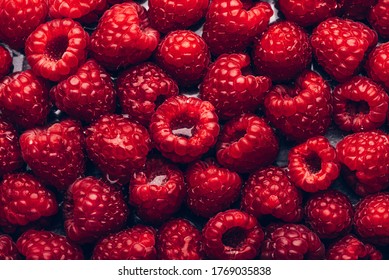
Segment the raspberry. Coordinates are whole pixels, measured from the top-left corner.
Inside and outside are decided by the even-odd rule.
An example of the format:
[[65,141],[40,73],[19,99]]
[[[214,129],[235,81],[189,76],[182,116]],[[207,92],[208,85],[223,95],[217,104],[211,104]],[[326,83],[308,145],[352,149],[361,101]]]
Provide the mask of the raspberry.
[[155,229],[141,225],[137,225],[129,229],[124,230],[115,234],[112,234],[99,241],[96,245],[93,252],[92,259],[97,260],[151,260],[156,259],[156,254],[157,256],[155,245],[156,242]]
[[227,120],[239,116],[243,113],[252,113],[258,109],[263,100],[264,93],[270,89],[271,85],[271,81],[268,77],[260,76],[255,76],[245,73],[250,67],[250,56],[243,54],[231,54],[221,56],[212,64],[200,86],[200,95],[202,99],[211,102],[215,107],[219,118]]
[[188,195],[187,200],[187,204],[190,210],[197,215],[209,218],[222,211],[226,210],[239,198],[242,181],[238,174],[227,169],[219,167],[218,165],[210,160],[205,161],[198,161],[189,167],[186,174],[187,189]]
[[155,56],[157,64],[171,76],[181,87],[191,87],[199,84],[205,75],[210,61],[210,54],[207,45],[201,37],[191,31],[185,30],[178,30],[169,33],[160,43],[157,49]]
[[16,260],[20,259],[20,258],[16,245],[13,241],[11,237],[7,235],[4,235],[0,234],[0,260]]
[[12,64],[12,58],[10,52],[4,46],[0,45],[0,79],[7,75],[11,72]]
[[105,5],[106,0],[52,0],[48,0],[49,8],[49,16],[54,19],[55,18],[68,18],[77,19],[87,15],[95,10],[104,4]]
[[224,212],[220,212],[209,220],[203,229],[202,233],[203,237],[203,243],[205,252],[210,259],[253,259],[258,255],[264,236],[264,234],[260,226],[254,216],[238,210],[231,209]]
[[334,180],[338,178],[340,171],[340,165],[337,159],[336,151],[325,137],[319,136],[307,140],[307,141],[291,149],[288,156],[289,164],[288,162],[289,175],[292,182],[298,187],[307,192],[316,192],[320,190],[328,189]]
[[7,173],[17,170],[23,166],[23,161],[19,144],[18,137],[17,133],[13,126],[7,122],[0,120],[0,148],[1,146],[0,153],[0,177]]
[[370,10],[368,16],[368,20],[370,24],[382,38],[389,39],[389,1],[387,0],[378,0],[378,1]]
[[251,174],[244,187],[242,193],[242,197],[241,206],[242,210],[259,218],[266,215],[270,215],[286,222],[299,222],[302,218],[302,197],[301,193],[293,184],[289,179],[285,171],[277,167],[269,167],[255,172]]
[[368,14],[368,13],[377,0],[338,0],[341,11],[343,14],[343,16],[349,18],[357,20],[362,20],[366,18]]
[[382,44],[378,46],[370,53],[367,61],[365,66],[368,76],[374,81],[384,86],[386,90],[389,90],[389,75],[388,66],[387,57],[389,54],[389,42]]
[[295,23],[287,21],[283,21],[272,24],[254,43],[253,52],[253,59],[256,69],[259,74],[269,76],[273,82],[285,82],[296,78],[303,70],[307,69],[311,62],[312,58],[312,50],[307,33]]
[[186,195],[186,188],[183,173],[174,165],[166,162],[160,159],[149,159],[146,163],[145,167],[139,172],[135,172],[129,186],[129,201],[131,205],[137,208],[138,216],[144,221],[154,223],[159,223],[171,217],[174,213],[178,211]]
[[198,159],[212,147],[216,142],[220,128],[218,122],[218,118],[211,103],[196,98],[183,96],[176,96],[168,99],[159,107],[151,118],[150,129],[150,133],[156,147],[162,154],[165,157],[175,162],[187,163]]

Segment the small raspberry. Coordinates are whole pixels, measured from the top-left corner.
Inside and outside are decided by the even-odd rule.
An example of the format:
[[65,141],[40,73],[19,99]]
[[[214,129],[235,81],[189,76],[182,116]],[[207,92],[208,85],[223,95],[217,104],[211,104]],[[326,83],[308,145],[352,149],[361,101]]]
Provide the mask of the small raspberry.
[[369,56],[365,66],[368,76],[374,81],[384,86],[386,90],[389,90],[389,73],[388,69],[389,65],[387,58],[389,54],[389,42],[380,45],[373,49]]
[[20,256],[18,251],[16,245],[10,236],[2,234],[0,234],[0,260],[16,260],[20,259]]
[[368,17],[368,20],[370,24],[377,32],[381,37],[385,39],[389,39],[389,0],[378,0],[376,4],[370,9]]
[[11,72],[12,64],[12,58],[10,52],[4,46],[0,45],[0,79],[7,75]]
[[7,173],[17,170],[23,166],[23,161],[20,148],[19,143],[18,135],[15,129],[10,123],[0,120],[0,148],[1,146],[0,153],[0,177]]

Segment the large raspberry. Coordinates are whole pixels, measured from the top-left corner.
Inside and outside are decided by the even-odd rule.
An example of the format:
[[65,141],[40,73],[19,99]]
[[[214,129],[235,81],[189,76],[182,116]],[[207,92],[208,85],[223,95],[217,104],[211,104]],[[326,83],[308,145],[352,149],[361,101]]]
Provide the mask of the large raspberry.
[[20,259],[20,256],[18,251],[16,245],[10,236],[0,234],[0,260],[15,260]]
[[389,65],[387,58],[389,54],[389,41],[376,47],[370,54],[366,63],[365,67],[368,75],[371,79],[380,84],[384,86],[386,90],[389,90],[389,73],[388,69]]
[[4,46],[0,45],[0,79],[4,77],[6,75],[8,75],[11,70],[12,66],[12,58],[10,52]]
[[15,129],[12,125],[7,122],[0,120],[0,148],[1,146],[0,153],[0,177],[7,173],[17,170],[23,166],[23,161],[19,144],[19,141],[17,133]]

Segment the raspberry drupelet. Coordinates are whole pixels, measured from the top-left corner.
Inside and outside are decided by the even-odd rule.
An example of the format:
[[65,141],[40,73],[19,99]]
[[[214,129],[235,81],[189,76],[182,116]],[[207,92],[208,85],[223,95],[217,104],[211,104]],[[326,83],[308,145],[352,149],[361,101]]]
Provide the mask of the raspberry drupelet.
[[20,259],[20,256],[18,251],[16,245],[10,236],[4,234],[0,234],[0,260],[16,260]]
[[23,167],[24,163],[22,158],[18,134],[14,127],[9,123],[0,119],[0,147],[2,147],[0,150],[0,177],[7,173],[15,171]]
[[374,81],[381,85],[387,90],[389,90],[389,79],[388,62],[387,57],[389,54],[389,42],[386,42],[379,45],[373,49],[369,55],[365,65],[366,71],[369,77]]
[[3,47],[5,46],[0,45],[0,79],[2,79],[2,78],[10,73],[12,66],[12,58],[10,53],[7,48]]

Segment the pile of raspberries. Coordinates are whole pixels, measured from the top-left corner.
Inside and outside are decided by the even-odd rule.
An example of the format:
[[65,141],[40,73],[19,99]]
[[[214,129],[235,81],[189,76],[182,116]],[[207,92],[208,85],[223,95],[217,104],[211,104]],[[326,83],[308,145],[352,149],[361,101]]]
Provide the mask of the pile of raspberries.
[[[169,259],[385,259],[389,239],[389,114],[389,0],[289,0],[267,1],[235,0],[151,0],[142,4],[129,0],[0,0],[0,259]],[[23,67],[17,67],[16,59],[25,57]]]

